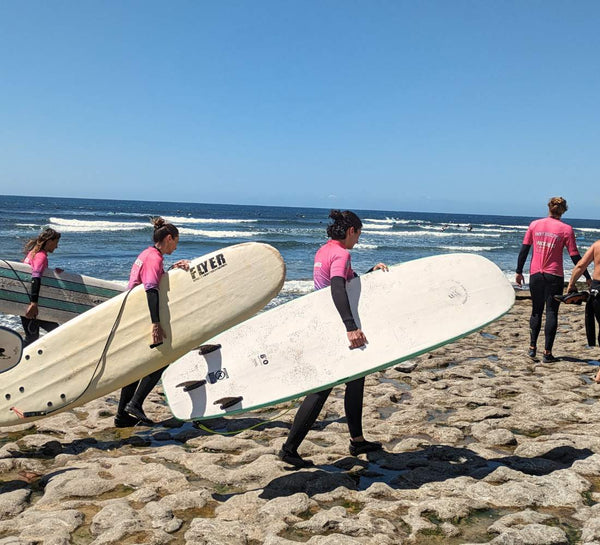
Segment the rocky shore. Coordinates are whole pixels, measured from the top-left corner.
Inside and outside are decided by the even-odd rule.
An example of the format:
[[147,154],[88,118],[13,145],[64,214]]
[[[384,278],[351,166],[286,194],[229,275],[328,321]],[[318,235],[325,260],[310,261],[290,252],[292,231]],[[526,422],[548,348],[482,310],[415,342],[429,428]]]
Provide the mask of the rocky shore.
[[72,411],[24,426],[0,429],[0,545],[129,544],[291,545],[302,542],[313,545],[356,544],[374,545],[490,543],[496,545],[600,545],[600,385],[594,384],[600,349],[586,347],[583,307],[562,305],[554,353],[561,361],[546,365],[527,356],[530,301],[523,297],[506,316],[477,333],[413,360],[418,366],[410,373],[394,368],[368,376],[365,398],[365,436],[383,442],[385,451],[353,458],[348,453],[348,434],[343,415],[343,388],[335,388],[316,426],[301,447],[301,454],[315,461],[316,467],[294,471],[276,457],[295,413],[294,404],[206,423],[211,429],[231,435],[219,435],[172,419],[158,388],[146,403],[146,412],[161,423],[157,426],[117,429],[112,425],[118,394],[107,396]]

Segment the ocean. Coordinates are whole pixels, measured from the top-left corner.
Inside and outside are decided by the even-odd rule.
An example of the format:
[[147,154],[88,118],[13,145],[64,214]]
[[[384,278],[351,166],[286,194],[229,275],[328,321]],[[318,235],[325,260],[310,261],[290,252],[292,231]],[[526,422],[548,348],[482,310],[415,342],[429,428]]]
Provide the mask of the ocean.
[[[214,204],[9,196],[0,196],[0,258],[15,261],[23,260],[22,247],[28,239],[36,236],[42,227],[49,226],[62,233],[59,247],[50,257],[50,266],[126,284],[132,262],[141,251],[151,243],[152,229],[149,217],[161,215],[180,229],[180,241],[177,251],[165,259],[166,266],[179,259],[191,259],[228,245],[249,241],[266,242],[281,251],[287,267],[286,282],[280,294],[268,307],[275,306],[312,290],[312,264],[315,251],[326,241],[329,209]],[[444,253],[461,252],[477,253],[495,262],[513,283],[514,269],[525,230],[534,217],[363,210],[354,209],[364,223],[360,242],[352,251],[353,268],[361,275],[378,262],[393,264]],[[566,213],[564,221],[574,227],[581,255],[600,235],[600,220],[571,219]],[[0,315],[0,324],[19,329],[21,323],[17,317]],[[426,287],[428,278],[414,278],[415,291]],[[573,265],[565,253],[565,271],[567,276]]]

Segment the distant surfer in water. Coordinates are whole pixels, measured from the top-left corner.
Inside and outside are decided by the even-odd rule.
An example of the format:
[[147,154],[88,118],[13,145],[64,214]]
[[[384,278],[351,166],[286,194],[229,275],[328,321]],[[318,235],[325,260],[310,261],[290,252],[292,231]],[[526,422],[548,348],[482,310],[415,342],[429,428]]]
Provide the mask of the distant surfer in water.
[[[47,332],[57,329],[59,323],[36,319],[39,312],[38,304],[43,272],[48,266],[48,254],[54,252],[58,246],[61,235],[60,233],[51,228],[45,228],[37,237],[29,240],[24,247],[25,258],[24,263],[30,265],[32,269],[31,275],[32,277],[30,297],[30,303],[27,309],[25,316],[21,316],[21,320],[25,335],[23,345],[24,347],[32,343],[38,339],[40,335],[40,327]],[[64,271],[56,267],[55,272],[60,273]]]
[[[152,324],[151,329],[152,342],[149,348],[154,348],[161,345],[166,335],[160,323],[159,306],[159,282],[164,273],[163,262],[163,255],[173,253],[177,247],[179,239],[179,231],[173,224],[167,223],[162,217],[152,218],[154,228],[153,237],[154,244],[146,249],[137,257],[131,269],[128,290],[140,284],[144,285]],[[143,402],[158,382],[164,367],[127,386],[122,389],[115,421],[115,427],[127,427],[135,425],[139,421],[151,426],[154,422],[147,417],[143,410]],[[174,264],[173,268],[189,269],[189,262],[184,259]]]
[[[563,257],[563,248],[567,248],[573,262],[576,266],[581,259],[576,243],[573,228],[561,221],[561,217],[568,209],[566,200],[561,197],[552,197],[548,203],[549,213],[547,217],[533,221],[526,232],[518,259],[516,271],[516,281],[519,286],[523,285],[523,269],[530,249],[533,245],[533,253],[530,266],[530,290],[532,301],[532,312],[530,320],[530,344],[528,354],[531,358],[536,357],[538,336],[541,330],[542,315],[546,307],[545,336],[545,348],[542,361],[548,364],[559,360],[551,353],[557,330],[559,302],[554,299],[554,295],[562,295],[564,286]],[[583,271],[589,284],[591,278],[587,270]]]
[[[594,268],[592,280],[590,286],[591,298],[586,305],[586,315],[585,319],[588,344],[593,347],[596,343],[595,334],[595,319],[600,325],[600,240],[596,240],[586,252],[582,258],[574,267],[567,289],[568,294],[576,291],[575,284],[579,277],[587,272],[587,268],[590,263],[594,262]],[[596,383],[600,383],[600,369],[594,379]]]
[[[330,286],[333,301],[345,327],[351,348],[359,348],[367,343],[366,336],[354,321],[345,284],[357,276],[352,269],[350,251],[357,243],[361,233],[362,223],[358,216],[350,211],[332,210],[329,216],[334,222],[327,227],[327,234],[331,239],[317,251],[314,260],[314,285],[317,290]],[[297,413],[288,437],[279,454],[280,459],[298,468],[312,466],[313,462],[303,459],[298,453],[298,448],[317,418],[332,388],[310,394],[305,398]],[[344,407],[351,439],[349,449],[352,456],[382,449],[381,443],[364,440],[362,426],[362,417],[364,382],[363,376],[346,384]],[[388,268],[384,263],[378,263],[372,270],[381,269],[387,272]]]

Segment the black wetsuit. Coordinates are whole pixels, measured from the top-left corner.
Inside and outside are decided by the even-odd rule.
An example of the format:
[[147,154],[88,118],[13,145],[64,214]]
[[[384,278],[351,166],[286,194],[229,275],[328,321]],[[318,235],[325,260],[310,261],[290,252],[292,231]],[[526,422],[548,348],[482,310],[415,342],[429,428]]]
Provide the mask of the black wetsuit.
[[[546,318],[544,330],[545,336],[545,352],[551,353],[557,330],[558,320],[558,312],[560,303],[554,300],[554,295],[562,295],[564,288],[564,277],[541,272],[530,275],[529,283],[532,302],[532,311],[530,319],[530,346],[535,347],[541,330],[542,317],[545,306],[546,312]],[[523,244],[518,257],[516,272],[521,275],[531,246],[527,244]],[[571,256],[573,264],[577,264],[581,259],[580,254],[575,254]],[[589,272],[585,269],[584,276],[589,279]]]
[[[310,394],[305,398],[297,412],[289,434],[283,448],[288,451],[295,453],[318,417],[332,389],[331,388]],[[351,438],[363,436],[362,422],[363,400],[365,377],[345,383],[344,408],[348,427]],[[353,331],[358,329],[353,318],[346,290],[346,279],[336,276],[331,279],[331,292],[334,303],[348,331]]]
[[[40,320],[36,318],[31,319],[24,316],[20,316],[25,335],[23,342],[23,347],[25,347],[39,339],[40,335],[40,328],[44,329],[47,333],[59,327],[59,323],[44,320]],[[41,284],[41,278],[37,277],[32,278],[30,301],[33,303],[38,303]]]

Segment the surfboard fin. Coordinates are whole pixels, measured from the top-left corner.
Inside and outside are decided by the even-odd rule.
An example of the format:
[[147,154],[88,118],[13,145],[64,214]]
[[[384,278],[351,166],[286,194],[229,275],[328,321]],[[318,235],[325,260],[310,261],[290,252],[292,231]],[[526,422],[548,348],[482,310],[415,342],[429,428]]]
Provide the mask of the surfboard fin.
[[206,384],[206,380],[192,380],[188,381],[185,381],[176,385],[177,388],[182,387],[184,392],[188,392],[198,388]]
[[227,397],[221,398],[213,402],[214,405],[220,404],[220,410],[224,410],[231,407],[235,405],[243,400],[243,396],[240,396],[236,397]]
[[196,348],[198,349],[200,355],[205,355],[217,350],[218,350],[223,346],[220,344],[209,344],[205,345],[202,345]]

